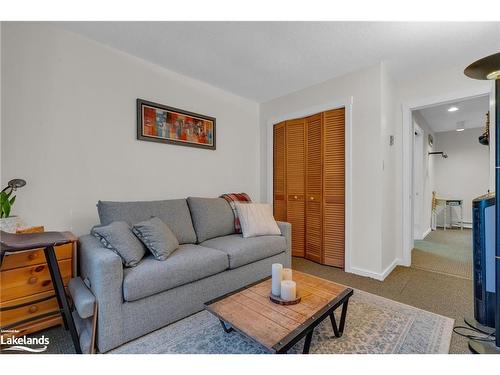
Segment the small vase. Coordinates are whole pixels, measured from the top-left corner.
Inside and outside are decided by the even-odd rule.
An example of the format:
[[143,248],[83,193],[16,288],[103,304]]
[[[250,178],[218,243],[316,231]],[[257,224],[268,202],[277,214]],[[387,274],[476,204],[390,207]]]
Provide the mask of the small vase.
[[21,228],[22,226],[23,228],[23,222],[21,218],[17,216],[8,216],[10,217],[0,219],[0,229],[5,232],[14,233],[16,233],[16,230]]

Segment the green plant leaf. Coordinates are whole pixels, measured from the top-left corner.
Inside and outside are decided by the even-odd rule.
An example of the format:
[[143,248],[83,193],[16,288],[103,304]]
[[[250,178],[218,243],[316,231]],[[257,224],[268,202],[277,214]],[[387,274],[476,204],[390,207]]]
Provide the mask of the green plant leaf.
[[6,210],[8,204],[10,207],[10,203],[9,203],[7,194],[5,192],[1,192],[0,195],[0,218],[6,217]]
[[10,215],[11,207],[10,201],[6,199],[2,201],[1,208],[1,213],[0,217],[7,217]]
[[10,202],[4,209],[4,211],[5,217],[9,217],[11,211],[11,207]]
[[10,199],[10,202],[9,200],[11,207],[13,205],[16,199],[16,196],[14,196]]

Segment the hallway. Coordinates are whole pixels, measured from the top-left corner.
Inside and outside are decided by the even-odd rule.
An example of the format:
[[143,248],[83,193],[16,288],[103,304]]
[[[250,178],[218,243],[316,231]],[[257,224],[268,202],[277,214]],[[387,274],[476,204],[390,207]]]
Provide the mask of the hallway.
[[472,280],[472,229],[448,229],[445,231],[440,228],[435,231],[431,231],[423,240],[415,240],[412,255],[412,260],[411,267],[413,268],[462,278]]

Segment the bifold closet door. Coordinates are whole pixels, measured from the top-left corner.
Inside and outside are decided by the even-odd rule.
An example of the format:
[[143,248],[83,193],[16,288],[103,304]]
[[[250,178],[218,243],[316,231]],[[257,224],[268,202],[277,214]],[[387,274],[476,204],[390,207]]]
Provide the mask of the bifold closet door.
[[321,263],[322,257],[322,228],[323,224],[322,217],[322,113],[305,118],[306,134],[306,191],[305,238],[305,258]]
[[345,238],[345,123],[345,109],[341,108],[329,111],[323,113],[323,203],[323,215],[324,219],[323,236],[323,264],[344,268]]
[[273,213],[275,220],[282,221],[287,221],[286,202],[286,124],[283,122],[278,124],[274,125],[273,132]]
[[305,229],[305,134],[304,119],[297,119],[295,120],[286,121],[286,180],[287,200],[286,204],[287,220],[292,226],[292,252],[293,256],[304,257]]

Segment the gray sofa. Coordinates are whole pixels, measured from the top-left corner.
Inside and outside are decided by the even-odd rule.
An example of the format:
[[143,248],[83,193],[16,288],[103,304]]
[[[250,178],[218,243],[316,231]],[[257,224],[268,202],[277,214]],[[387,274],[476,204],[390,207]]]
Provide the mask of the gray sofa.
[[190,198],[183,199],[141,202],[98,202],[98,211],[101,224],[105,225],[117,220],[126,221],[131,225],[155,216],[163,220],[173,231],[181,246],[164,261],[155,260],[149,253],[136,267],[124,268],[119,256],[105,247],[92,235],[80,236],[79,258],[80,276],[86,280],[95,296],[98,304],[97,346],[100,352],[105,352],[203,309],[205,302],[270,275],[272,263],[281,263],[289,267],[291,263],[291,227],[289,223],[278,222],[282,236],[267,236],[247,238],[235,233],[233,212],[227,202],[220,198]]

